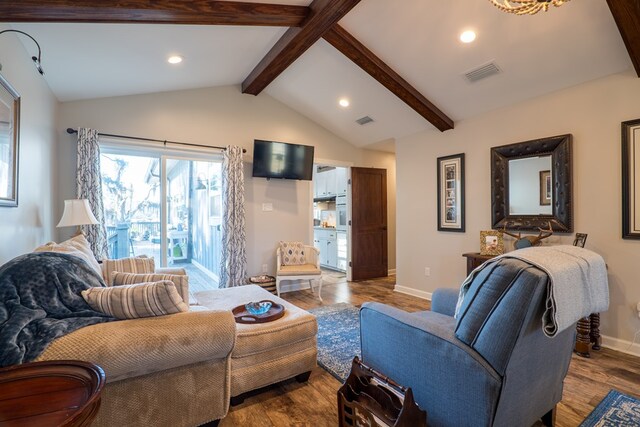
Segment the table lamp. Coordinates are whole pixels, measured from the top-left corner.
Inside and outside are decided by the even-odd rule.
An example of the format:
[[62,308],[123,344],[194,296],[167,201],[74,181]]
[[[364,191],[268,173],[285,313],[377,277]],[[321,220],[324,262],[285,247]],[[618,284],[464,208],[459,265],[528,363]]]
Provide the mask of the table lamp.
[[62,217],[60,221],[57,225],[57,227],[61,227],[76,226],[77,228],[75,236],[82,234],[81,225],[95,224],[99,224],[92,212],[87,199],[73,199],[64,201],[64,209]]

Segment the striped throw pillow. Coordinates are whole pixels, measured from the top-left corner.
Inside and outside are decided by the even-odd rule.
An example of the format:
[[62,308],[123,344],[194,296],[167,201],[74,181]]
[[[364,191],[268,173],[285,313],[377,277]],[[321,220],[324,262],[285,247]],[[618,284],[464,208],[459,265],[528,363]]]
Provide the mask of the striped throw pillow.
[[149,283],[107,287],[95,287],[82,291],[82,296],[93,309],[119,319],[130,319],[159,316],[188,311],[188,307],[178,293],[174,284],[168,280]]
[[188,275],[162,274],[157,273],[149,274],[143,274],[125,273],[114,271],[112,274],[112,286],[117,286],[162,281],[168,280],[174,283],[178,292],[186,304],[189,305],[189,294]]
[[113,286],[113,278],[112,276],[114,272],[123,272],[145,274],[155,273],[155,265],[154,258],[140,257],[130,257],[132,258],[112,259],[105,259],[102,263],[102,274],[107,286]]

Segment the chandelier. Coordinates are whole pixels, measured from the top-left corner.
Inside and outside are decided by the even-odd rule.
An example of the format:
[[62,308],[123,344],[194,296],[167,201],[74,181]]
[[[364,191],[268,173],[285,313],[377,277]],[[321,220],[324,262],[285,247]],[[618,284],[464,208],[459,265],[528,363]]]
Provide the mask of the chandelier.
[[551,4],[552,6],[558,7],[571,0],[489,0],[492,4],[502,11],[519,15],[523,15],[527,14],[532,15],[542,10],[546,12]]

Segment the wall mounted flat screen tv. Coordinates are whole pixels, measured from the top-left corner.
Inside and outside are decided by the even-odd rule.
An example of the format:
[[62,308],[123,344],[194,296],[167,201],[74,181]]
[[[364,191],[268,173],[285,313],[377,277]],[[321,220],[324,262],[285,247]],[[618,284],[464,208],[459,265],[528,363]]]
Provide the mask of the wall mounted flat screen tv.
[[301,180],[312,180],[314,150],[313,146],[302,145],[262,140],[254,140],[253,163],[253,177]]

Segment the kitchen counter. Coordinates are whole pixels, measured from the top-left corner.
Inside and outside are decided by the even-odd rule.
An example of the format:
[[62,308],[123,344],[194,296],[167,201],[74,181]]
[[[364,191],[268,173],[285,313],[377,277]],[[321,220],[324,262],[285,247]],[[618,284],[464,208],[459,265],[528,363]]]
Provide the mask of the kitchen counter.
[[336,231],[336,228],[334,227],[330,227],[314,226],[314,230],[331,230]]

